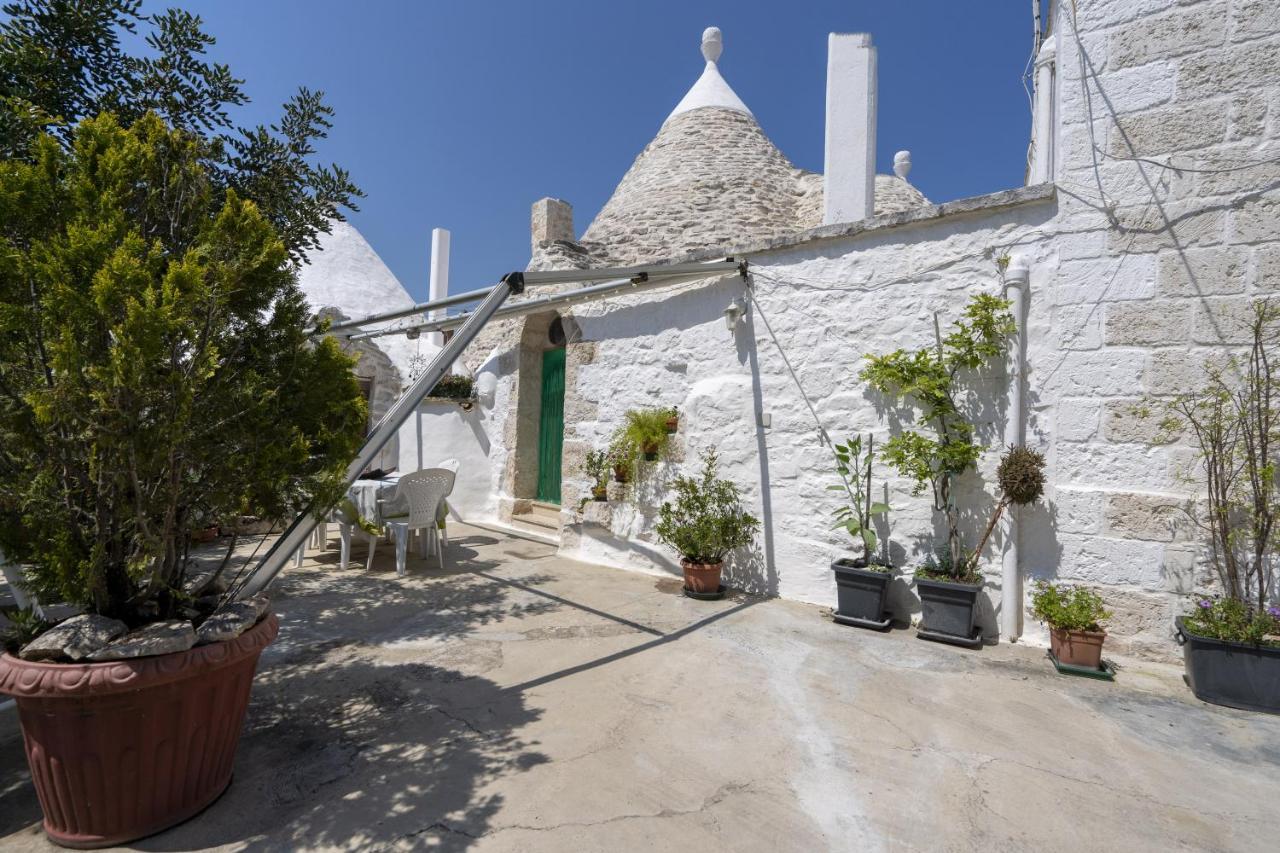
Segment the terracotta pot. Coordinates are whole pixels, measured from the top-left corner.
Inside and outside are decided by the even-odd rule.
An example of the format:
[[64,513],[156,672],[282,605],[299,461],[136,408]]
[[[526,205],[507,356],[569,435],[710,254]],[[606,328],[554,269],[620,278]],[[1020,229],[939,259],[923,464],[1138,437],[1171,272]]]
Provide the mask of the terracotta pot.
[[678,430],[678,426],[679,420],[677,415],[667,418],[665,425],[667,433],[670,434],[675,434]]
[[614,478],[617,483],[627,483],[629,478],[629,473],[626,468],[618,467],[614,467]]
[[706,564],[695,563],[683,558],[681,562],[684,576],[684,586],[688,591],[703,593],[714,593],[718,591],[720,586],[722,563]]
[[608,500],[607,487],[594,487],[592,490],[594,500],[598,502],[604,502]]
[[151,835],[192,817],[216,800],[229,784],[259,654],[278,634],[278,620],[270,613],[254,627],[236,639],[161,656],[88,664],[27,662],[7,654],[0,655],[0,691],[16,698],[31,775],[45,816],[44,829],[51,840],[65,847],[90,848],[110,846]]
[[653,461],[657,459],[658,455],[658,444],[656,443],[645,443],[642,447],[642,452],[646,461]]
[[1060,663],[1096,669],[1101,667],[1102,648],[1106,633],[1077,630],[1051,629],[1050,635],[1052,652]]

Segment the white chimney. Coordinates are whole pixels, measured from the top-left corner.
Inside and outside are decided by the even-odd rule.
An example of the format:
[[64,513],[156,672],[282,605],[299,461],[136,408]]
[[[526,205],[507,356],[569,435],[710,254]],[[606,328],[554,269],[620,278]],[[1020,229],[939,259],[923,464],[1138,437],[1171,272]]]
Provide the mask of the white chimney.
[[[448,295],[449,274],[450,231],[435,227],[432,231],[429,288],[429,301],[435,301]],[[442,332],[432,332],[429,339],[438,346],[443,346],[444,340]],[[438,309],[430,312],[429,320],[442,319],[446,313],[444,309]]]
[[876,75],[876,50],[868,33],[830,33],[826,99],[826,126],[824,178],[824,224],[851,222],[872,216],[874,211],[877,82]]

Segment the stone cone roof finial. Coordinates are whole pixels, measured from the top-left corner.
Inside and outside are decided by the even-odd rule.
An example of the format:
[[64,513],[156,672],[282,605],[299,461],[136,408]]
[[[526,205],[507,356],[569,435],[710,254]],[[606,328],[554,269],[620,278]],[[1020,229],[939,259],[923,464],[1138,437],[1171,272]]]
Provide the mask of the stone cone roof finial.
[[707,62],[713,63],[717,62],[723,50],[723,39],[720,29],[716,27],[709,27],[702,33],[701,48],[701,52]]
[[745,113],[751,116],[751,112],[721,76],[717,63],[723,51],[723,39],[720,29],[716,27],[709,27],[702,33],[701,52],[706,61],[706,65],[701,76],[669,116],[667,121],[682,113],[704,107],[717,107]]

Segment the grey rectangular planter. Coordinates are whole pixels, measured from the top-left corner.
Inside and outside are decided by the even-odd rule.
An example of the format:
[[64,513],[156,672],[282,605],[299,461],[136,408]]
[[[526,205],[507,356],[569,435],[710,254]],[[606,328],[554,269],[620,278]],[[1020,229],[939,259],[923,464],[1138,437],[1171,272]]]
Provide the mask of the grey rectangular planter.
[[917,577],[915,582],[922,606],[922,618],[918,633],[921,638],[974,648],[982,645],[980,630],[975,626],[977,597],[981,593],[982,585],[933,580]]
[[837,586],[837,607],[832,619],[838,623],[879,630],[888,629],[892,619],[885,613],[885,597],[892,575],[892,571],[877,571],[866,568],[865,560],[842,558],[831,563]]
[[1186,682],[1195,696],[1203,701],[1244,710],[1280,714],[1280,648],[1231,642],[1196,635],[1190,631],[1179,616],[1177,623],[1177,639],[1183,647]]

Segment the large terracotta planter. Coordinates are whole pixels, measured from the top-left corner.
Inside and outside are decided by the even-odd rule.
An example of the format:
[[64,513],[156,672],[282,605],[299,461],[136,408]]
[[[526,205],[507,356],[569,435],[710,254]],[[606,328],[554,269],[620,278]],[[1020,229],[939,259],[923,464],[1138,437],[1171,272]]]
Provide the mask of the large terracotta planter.
[[278,633],[278,621],[270,614],[236,640],[196,647],[184,652],[132,660],[85,664],[31,663],[6,654],[0,655],[0,691],[16,698],[32,778],[45,816],[44,829],[52,841],[65,847],[90,848],[109,846],[153,834],[188,819],[210,805],[228,786],[259,655]]
[[684,576],[684,588],[692,592],[701,593],[716,593],[720,586],[722,563],[708,564],[695,563],[683,558],[681,562]]
[[1051,629],[1050,634],[1051,651],[1060,663],[1100,670],[1103,644],[1106,636],[1106,632],[1095,632],[1079,630]]

